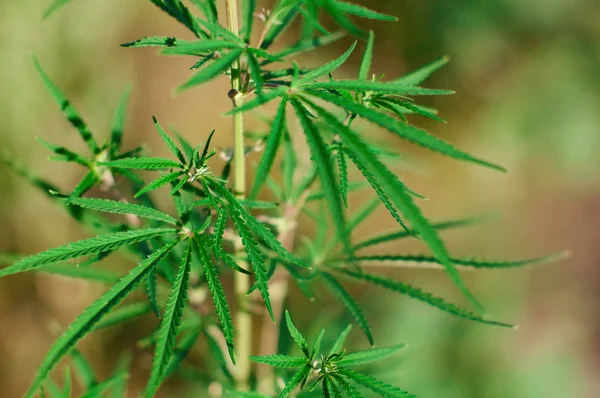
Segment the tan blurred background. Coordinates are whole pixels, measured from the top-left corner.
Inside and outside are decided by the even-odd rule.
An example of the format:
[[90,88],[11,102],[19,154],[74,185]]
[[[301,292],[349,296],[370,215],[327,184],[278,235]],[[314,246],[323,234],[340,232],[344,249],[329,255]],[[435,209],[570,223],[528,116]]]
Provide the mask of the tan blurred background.
[[[357,290],[373,325],[378,345],[406,342],[411,344],[396,366],[379,369],[379,376],[423,397],[458,398],[598,397],[600,385],[599,249],[596,231],[600,218],[600,2],[593,0],[410,0],[368,1],[369,7],[401,17],[397,24],[363,23],[378,36],[373,72],[395,77],[445,54],[453,61],[425,85],[457,90],[454,96],[427,99],[449,123],[441,126],[417,118],[412,121],[465,149],[506,166],[511,172],[505,175],[450,160],[415,149],[382,133],[374,136],[398,146],[411,160],[401,174],[413,188],[431,199],[423,204],[431,220],[495,213],[502,217],[486,225],[444,235],[453,254],[512,259],[571,249],[571,259],[544,267],[467,275],[468,282],[489,311],[497,318],[519,324],[518,331],[501,330],[456,320],[420,304],[379,291]],[[133,86],[124,144],[127,149],[144,142],[151,153],[166,154],[151,124],[151,115],[183,132],[192,142],[200,142],[211,129],[217,128],[216,145],[228,146],[230,121],[221,115],[229,108],[226,78],[176,96],[173,89],[187,77],[188,60],[159,57],[153,49],[122,49],[117,44],[151,35],[187,37],[187,32],[147,1],[77,0],[49,20],[40,21],[49,0],[0,0],[0,144],[34,171],[69,191],[85,171],[46,160],[48,153],[35,141],[36,136],[82,150],[77,133],[69,127],[36,75],[31,58],[32,53],[82,113],[96,135],[106,137],[119,96],[129,83]],[[57,321],[62,329],[87,305],[100,295],[104,287],[55,277],[27,274],[0,279],[0,398],[20,397],[54,338],[50,330]],[[0,165],[0,252],[30,253],[86,236],[85,232],[44,197],[5,167]],[[102,375],[107,375],[120,349],[132,345],[152,321],[88,337],[80,346]],[[444,275],[436,271],[389,272],[464,304]],[[350,39],[301,59],[306,66],[318,65],[348,47]],[[381,209],[359,232],[366,234],[394,227],[394,222]],[[310,305],[300,297],[291,302],[300,324],[309,329]],[[150,355],[141,353],[134,362],[133,384],[143,383]],[[311,324],[317,329],[334,319],[347,320],[337,307],[326,304],[322,322]],[[385,246],[387,253],[421,252],[420,245]],[[354,58],[342,73],[352,75],[358,59]],[[164,391],[164,396],[185,396],[182,389]],[[357,348],[367,344],[357,332],[353,336]],[[261,125],[250,120],[250,128]]]

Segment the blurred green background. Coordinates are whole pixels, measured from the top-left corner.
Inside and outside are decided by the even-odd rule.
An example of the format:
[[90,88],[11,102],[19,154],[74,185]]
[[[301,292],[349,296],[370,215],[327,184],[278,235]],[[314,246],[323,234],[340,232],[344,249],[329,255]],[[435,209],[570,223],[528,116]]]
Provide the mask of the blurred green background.
[[[484,225],[444,235],[453,254],[507,258],[537,256],[570,248],[571,259],[547,266],[499,272],[469,273],[467,280],[493,317],[520,325],[516,331],[487,327],[452,318],[424,305],[377,290],[356,290],[371,320],[378,346],[407,342],[411,346],[394,361],[375,369],[379,376],[423,397],[450,398],[597,397],[600,386],[600,272],[597,228],[600,218],[600,2],[596,0],[368,0],[368,7],[399,16],[398,24],[362,23],[378,34],[373,71],[394,78],[442,55],[449,55],[452,62],[425,85],[457,90],[454,96],[427,99],[449,123],[445,126],[413,118],[413,122],[469,151],[506,166],[511,172],[505,175],[437,156],[389,139],[411,159],[401,173],[411,187],[430,198],[423,205],[429,218],[436,220],[493,213],[502,216]],[[173,89],[187,77],[188,61],[156,56],[156,51],[123,49],[117,44],[151,35],[188,37],[185,31],[146,0],[77,0],[44,23],[41,18],[49,0],[0,0],[0,146],[34,171],[69,191],[85,171],[47,160],[48,153],[36,141],[36,136],[82,150],[77,133],[68,126],[35,72],[30,55],[34,55],[82,113],[96,135],[107,136],[114,109],[125,86],[134,86],[124,142],[127,149],[143,141],[152,153],[165,153],[152,127],[151,114],[182,132],[194,143],[215,127],[218,147],[230,144],[230,121],[221,115],[229,108],[226,78],[176,96]],[[105,288],[56,277],[27,274],[0,279],[0,397],[20,397],[54,338],[53,330],[61,330]],[[86,236],[84,231],[44,197],[5,167],[0,165],[0,252],[30,253]],[[102,375],[108,373],[120,349],[132,346],[148,327],[148,322],[88,337],[80,346]],[[298,324],[307,331],[327,326],[332,335],[349,320],[339,307],[322,302],[309,303],[299,296],[290,302]],[[464,304],[444,274],[437,271],[384,271]],[[304,65],[317,65],[344,50],[350,39],[302,58]],[[381,210],[360,230],[360,235],[394,228],[394,221]],[[135,357],[132,385],[142,386],[152,356],[143,351]],[[424,247],[405,243],[384,247],[387,253],[419,253]],[[351,337],[355,348],[367,347],[365,338],[355,331]],[[342,73],[353,74],[358,61],[355,57]],[[180,396],[182,389],[164,391],[164,396]],[[319,319],[312,317],[317,308],[324,310]]]

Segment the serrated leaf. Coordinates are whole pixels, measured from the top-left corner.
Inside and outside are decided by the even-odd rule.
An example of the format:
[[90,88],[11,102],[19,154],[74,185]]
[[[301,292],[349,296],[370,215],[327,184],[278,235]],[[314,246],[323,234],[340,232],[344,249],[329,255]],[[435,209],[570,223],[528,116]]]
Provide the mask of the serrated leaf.
[[202,68],[182,85],[179,88],[180,91],[199,85],[215,78],[229,69],[229,68],[240,56],[244,50],[239,48],[235,48],[215,61]]
[[322,108],[312,105],[318,112],[343,138],[346,145],[355,155],[354,161],[358,164],[362,164],[361,169],[366,170],[377,180],[390,199],[410,222],[412,227],[430,248],[433,253],[445,266],[447,272],[455,284],[472,304],[481,312],[484,310],[466,286],[460,275],[449,260],[449,256],[443,243],[436,231],[414,203],[412,196],[408,193],[404,184],[400,182],[394,174],[383,164],[379,160],[369,147],[361,139],[356,133],[338,121],[336,117]]
[[326,101],[341,107],[349,112],[355,113],[360,116],[368,120],[385,128],[403,138],[429,149],[453,158],[478,164],[500,171],[507,171],[502,167],[480,159],[466,153],[455,148],[451,145],[418,128],[402,123],[390,116],[338,96],[322,92],[311,91],[311,94]]
[[170,361],[165,371],[165,378],[171,376],[182,364],[183,360],[187,358],[194,345],[198,339],[201,333],[201,328],[197,328],[191,332],[181,339],[181,341],[175,349],[172,356]]
[[[561,260],[568,257],[568,251],[547,256],[522,260],[506,261],[500,261],[464,258],[451,258],[450,260],[454,265],[463,269],[496,269],[515,268],[545,264]],[[358,257],[352,258],[361,264],[366,266],[373,265],[424,268],[438,268],[442,269],[445,267],[435,258],[430,256],[414,255],[381,255],[377,256],[370,256]]]
[[120,101],[114,116],[111,128],[111,136],[110,140],[111,150],[113,154],[117,153],[121,146],[123,133],[124,129],[125,123],[126,110],[131,91],[129,86],[124,92],[121,97]]
[[264,152],[259,164],[256,169],[254,181],[249,198],[256,198],[270,171],[275,160],[276,155],[281,142],[283,133],[286,127],[286,114],[287,96],[284,96],[281,101],[277,110],[270,129],[269,135],[266,141]]
[[173,182],[179,178],[183,173],[182,171],[176,171],[178,172],[173,172],[160,177],[146,185],[135,194],[135,199],[147,193],[157,189],[163,186]]
[[113,286],[79,316],[55,342],[44,360],[40,366],[32,383],[29,389],[25,395],[26,398],[32,398],[51,371],[57,365],[61,358],[67,354],[83,337],[93,330],[94,326],[110,311],[120,303],[148,274],[161,261],[166,257],[174,245],[170,245],[164,247],[150,256],[133,269],[117,283]]
[[350,80],[335,80],[333,81],[328,81],[309,83],[303,86],[304,89],[346,90],[360,92],[370,92],[393,95],[412,96],[437,95],[444,95],[455,94],[452,90],[430,89],[414,86],[410,86],[393,82]]
[[151,37],[146,37],[130,42],[120,44],[121,47],[172,47],[189,44],[191,42],[184,40],[173,37],[166,37],[155,36]]
[[87,125],[83,120],[79,113],[69,101],[55,84],[51,81],[49,77],[44,71],[35,57],[33,60],[36,68],[48,90],[54,99],[59,105],[61,109],[69,121],[78,131],[80,135],[90,150],[95,154],[99,153],[99,148]]
[[169,55],[189,55],[200,56],[209,53],[226,49],[237,48],[241,46],[237,43],[233,43],[229,41],[221,40],[199,40],[201,41],[188,42],[180,44],[178,43],[174,46],[162,50],[162,54]]
[[187,245],[186,251],[182,259],[168,300],[159,331],[158,335],[150,378],[145,390],[144,395],[150,398],[154,396],[165,376],[165,371],[172,356],[180,326],[183,313],[187,303],[192,252],[191,251],[192,241],[190,240]]
[[100,322],[98,322],[94,328],[95,331],[107,328],[121,324],[143,316],[148,314],[153,310],[148,302],[137,302],[130,304],[125,304],[107,314],[103,318]]
[[397,17],[380,13],[372,10],[360,5],[343,1],[335,0],[334,2],[338,11],[344,13],[354,15],[363,18],[376,20],[381,21],[398,21]]
[[363,398],[364,396],[363,394],[347,382],[346,379],[341,376],[337,374],[332,375],[332,376],[338,383],[348,395],[349,397],[356,398]]
[[307,358],[310,356],[308,344],[305,338],[302,334],[296,327],[293,322],[289,313],[290,312],[286,310],[285,312],[286,324],[289,332],[296,344],[303,352]]
[[207,283],[212,297],[216,312],[228,349],[231,360],[235,365],[234,350],[234,327],[231,313],[224,290],[214,265],[207,250],[209,243],[205,238],[201,237],[196,241],[199,254],[202,262]]
[[119,248],[137,243],[160,236],[175,233],[176,229],[154,228],[143,229],[110,233],[79,241],[58,247],[27,257],[8,267],[0,270],[0,277],[10,275],[35,269],[45,265],[67,260],[74,258],[96,254],[109,251],[113,251]]
[[150,207],[124,202],[104,199],[84,198],[76,198],[71,201],[72,204],[78,206],[88,209],[98,211],[119,214],[129,214],[144,218],[161,221],[175,225],[179,222],[175,218],[159,210]]
[[186,160],[183,154],[172,139],[168,135],[161,126],[155,117],[153,115],[153,121],[157,130],[163,141],[171,152],[175,155],[182,165],[186,165]]
[[298,80],[298,82],[293,86],[300,87],[309,83],[312,81],[329,74],[340,67],[349,57],[356,46],[356,41],[351,46],[346,52],[336,59],[325,64],[317,68],[306,74]]
[[324,273],[323,272],[322,277],[331,291],[341,302],[356,321],[359,326],[364,333],[371,345],[374,345],[374,340],[367,320],[362,310],[353,298],[339,282],[331,275]]
[[217,213],[217,217],[213,233],[213,249],[217,258],[220,258],[219,253],[223,251],[223,246],[224,232],[227,224],[228,218],[228,211],[226,207],[220,208]]
[[369,35],[367,40],[359,68],[358,77],[358,81],[367,81],[371,67],[372,60],[373,56],[374,43],[375,39],[375,35],[373,31],[369,31]]
[[159,157],[133,157],[131,158],[126,158],[104,162],[100,162],[99,165],[108,167],[112,167],[129,169],[152,170],[156,170],[176,168],[181,168],[180,164],[172,160]]
[[279,395],[279,398],[283,398],[287,397],[300,385],[304,383],[310,374],[311,369],[309,366],[305,366],[305,367],[298,371],[287,383]]
[[478,315],[466,309],[461,308],[440,298],[411,285],[395,281],[387,277],[382,277],[377,275],[364,272],[360,273],[346,269],[341,270],[341,272],[356,279],[363,280],[410,297],[426,303],[450,314],[473,321],[491,325],[507,327],[512,327],[512,325],[495,321]]
[[338,367],[338,373],[365,387],[379,395],[384,397],[397,398],[418,398],[418,397],[406,391],[376,379],[370,376],[346,368]]
[[329,356],[336,354],[340,354],[341,353],[343,349],[343,345],[344,345],[347,338],[352,329],[352,325],[350,324],[342,331],[335,341],[329,353]]
[[296,357],[285,355],[277,354],[272,355],[260,356],[250,356],[250,359],[255,362],[277,368],[296,368],[301,367],[307,364],[307,358],[303,357]]
[[160,309],[158,302],[158,275],[156,270],[154,270],[144,279],[144,285],[152,311],[159,320],[161,318]]
[[313,161],[316,165],[321,184],[328,202],[331,215],[336,228],[337,235],[342,243],[347,254],[351,256],[350,241],[348,231],[346,224],[341,197],[341,192],[335,177],[328,152],[321,136],[315,125],[311,120],[305,107],[296,99],[291,99],[291,103],[300,121],[306,137],[306,140],[310,148]]
[[[348,208],[348,175],[347,164],[344,152],[341,143],[337,145],[337,151],[336,155],[339,173],[340,181],[340,188],[342,199],[347,210]],[[353,228],[349,228],[350,230]]]
[[[369,238],[354,245],[354,250],[357,250],[380,244],[414,236],[415,232],[410,233],[405,230],[401,231],[397,231],[386,233],[370,238]],[[487,218],[485,217],[472,217],[474,218],[469,218],[446,221],[432,224],[432,227],[439,231],[449,229],[465,227],[481,222]]]
[[374,348],[367,350],[349,353],[343,355],[342,359],[336,361],[336,364],[340,366],[361,365],[367,363],[380,360],[395,353],[406,346],[405,344],[401,344],[392,346],[379,348]]
[[81,196],[94,186],[100,179],[97,174],[93,171],[89,171],[85,176],[76,186],[67,201],[67,204],[70,204],[75,198],[79,198]]
[[408,85],[419,85],[424,81],[433,73],[448,63],[450,57],[444,56],[400,78],[395,80],[396,84],[397,83]]

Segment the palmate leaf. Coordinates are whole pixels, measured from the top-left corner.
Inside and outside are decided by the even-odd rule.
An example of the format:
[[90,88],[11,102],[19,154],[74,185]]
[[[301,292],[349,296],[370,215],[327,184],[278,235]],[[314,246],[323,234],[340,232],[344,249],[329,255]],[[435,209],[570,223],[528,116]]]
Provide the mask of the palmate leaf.
[[[469,259],[451,258],[450,260],[454,265],[463,269],[496,269],[515,268],[545,264],[558,261],[567,258],[569,255],[568,251],[551,255],[535,258],[521,260],[507,261],[500,261],[476,259]],[[434,257],[418,255],[380,255],[375,256],[356,257],[352,260],[356,260],[359,264],[367,266],[372,265],[382,266],[428,268],[443,268],[443,265]]]
[[[362,249],[376,245],[401,239],[412,237],[417,233],[414,232],[410,233],[405,230],[401,231],[397,231],[386,233],[370,238],[364,240],[354,245],[352,249],[357,250]],[[432,227],[439,231],[449,229],[465,227],[479,223],[487,219],[489,217],[471,217],[473,218],[468,218],[446,221],[432,224]]]
[[280,145],[285,128],[287,96],[284,96],[277,110],[270,129],[269,135],[266,141],[264,152],[259,164],[256,169],[254,182],[250,194],[250,198],[256,198],[271,169],[276,157],[278,149]]
[[369,170],[370,174],[377,180],[390,199],[410,222],[412,227],[429,247],[438,260],[444,265],[450,277],[465,296],[479,311],[483,312],[482,307],[468,289],[458,272],[450,261],[446,248],[435,230],[421,213],[420,209],[415,205],[411,195],[407,193],[406,186],[398,180],[394,174],[385,166],[355,132],[343,124],[333,115],[324,109],[312,104],[322,118],[334,128],[342,137],[346,145],[355,155],[356,164],[363,170]]
[[336,228],[336,232],[344,247],[346,253],[351,255],[350,240],[344,214],[340,188],[336,180],[329,155],[320,133],[310,119],[309,113],[303,105],[297,100],[293,98],[291,102],[300,121],[306,137],[306,139],[311,151],[312,158],[316,165],[321,184],[328,202],[331,215]]
[[120,214],[129,214],[144,218],[160,221],[175,225],[179,222],[176,219],[169,215],[159,210],[150,207],[124,202],[104,199],[84,198],[77,198],[70,201],[74,205],[79,206],[87,209],[104,212]]
[[260,356],[250,356],[250,359],[255,362],[270,366],[270,367],[283,368],[296,368],[304,366],[307,364],[308,359],[304,357],[296,357],[285,355],[277,354],[272,355]]
[[80,135],[90,150],[95,154],[99,153],[99,148],[87,125],[83,120],[80,114],[73,106],[56,85],[51,81],[49,77],[44,71],[35,57],[33,60],[36,68],[48,90],[54,99],[59,105],[61,109],[69,121],[78,131]]
[[405,85],[392,82],[349,80],[337,80],[333,81],[316,82],[307,84],[302,88],[308,89],[343,90],[347,90],[359,92],[370,92],[394,95],[418,96],[427,95],[444,95],[455,94],[452,90],[430,89],[414,86]]
[[121,47],[173,47],[187,44],[191,42],[173,37],[166,37],[155,36],[151,37],[146,37],[130,42],[120,44]]
[[196,241],[208,287],[209,287],[217,315],[228,349],[230,357],[235,365],[234,350],[234,329],[231,312],[220,280],[215,266],[213,263],[207,250],[209,243],[207,239],[201,236]]
[[331,275],[324,273],[323,272],[322,277],[329,289],[340,301],[346,308],[356,321],[359,326],[364,333],[371,345],[374,345],[374,340],[367,320],[362,310],[358,304],[340,283]]
[[502,167],[494,164],[477,158],[459,150],[447,143],[420,129],[400,122],[392,117],[362,105],[338,96],[320,91],[311,91],[311,95],[315,96],[340,107],[349,112],[355,113],[360,116],[368,120],[385,128],[403,138],[429,149],[453,158],[478,164],[501,171],[507,171]]
[[135,199],[147,193],[173,182],[179,178],[183,173],[183,171],[176,171],[178,172],[173,172],[160,177],[145,186],[141,189],[135,194]]
[[338,369],[338,373],[348,378],[354,382],[367,388],[380,396],[394,398],[418,398],[418,397],[406,391],[376,379],[372,377],[347,368],[340,367]]
[[295,326],[287,309],[285,312],[286,324],[289,332],[291,336],[296,344],[303,352],[307,358],[311,356],[310,355],[307,341],[300,331]]
[[227,71],[234,61],[238,59],[243,52],[243,49],[235,48],[217,60],[200,69],[199,71],[182,85],[179,88],[180,91],[199,85],[215,78],[221,74]]
[[312,81],[329,74],[340,67],[349,57],[356,46],[356,41],[351,46],[346,52],[336,59],[325,64],[317,68],[306,74],[301,78],[298,81],[294,86],[296,87],[300,87],[309,83]]
[[187,247],[181,261],[167,304],[160,327],[158,335],[150,378],[145,390],[144,395],[150,398],[154,396],[165,376],[165,371],[173,353],[184,309],[187,303],[191,264],[192,252],[192,241],[188,240]]
[[67,329],[55,342],[44,360],[40,366],[32,383],[29,389],[25,395],[26,398],[32,398],[46,378],[62,358],[86,335],[91,332],[101,319],[124,299],[168,254],[176,244],[172,244],[162,248],[150,256],[133,269],[117,283],[114,285],[95,302],[84,311]]
[[126,158],[104,162],[100,162],[99,165],[109,167],[123,168],[128,169],[151,170],[158,170],[175,168],[179,168],[183,167],[179,163],[169,159],[158,157],[134,157],[130,158]]
[[367,363],[380,360],[395,353],[406,346],[405,344],[401,344],[393,346],[379,348],[375,348],[368,350],[354,352],[343,355],[342,359],[336,361],[336,364],[340,366],[361,365]]
[[491,320],[487,317],[480,316],[466,309],[461,308],[455,305],[411,285],[395,281],[387,277],[383,277],[373,274],[364,272],[360,273],[349,269],[340,269],[341,272],[356,279],[365,281],[398,293],[406,295],[410,297],[426,303],[439,309],[456,316],[462,318],[481,323],[497,326],[512,327],[512,325]]
[[157,228],[142,229],[111,233],[79,241],[45,251],[23,259],[9,267],[0,270],[0,277],[36,269],[42,266],[79,257],[91,255],[115,250],[121,247],[127,246],[160,236],[175,233],[176,229]]

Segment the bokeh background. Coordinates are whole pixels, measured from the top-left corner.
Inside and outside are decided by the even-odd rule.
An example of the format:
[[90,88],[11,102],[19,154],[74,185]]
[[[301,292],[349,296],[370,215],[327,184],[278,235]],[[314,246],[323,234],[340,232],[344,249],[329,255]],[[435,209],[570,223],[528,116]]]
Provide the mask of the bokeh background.
[[[388,145],[394,145],[409,158],[401,173],[411,186],[431,199],[422,204],[432,220],[487,214],[500,215],[489,223],[444,235],[453,254],[513,259],[571,249],[572,257],[556,264],[526,269],[467,274],[469,284],[494,317],[520,325],[517,331],[492,328],[454,319],[427,306],[378,290],[356,289],[373,325],[378,345],[408,342],[410,347],[394,361],[374,370],[381,377],[423,397],[456,398],[597,397],[600,386],[600,250],[597,230],[600,216],[600,4],[597,0],[368,0],[368,7],[399,16],[399,23],[362,23],[378,34],[373,71],[393,78],[446,54],[452,61],[425,85],[455,89],[455,96],[426,99],[448,122],[447,126],[418,119],[412,121],[465,149],[506,166],[511,173],[503,174],[445,159],[376,133]],[[133,87],[125,138],[126,148],[143,142],[152,153],[166,153],[152,127],[151,115],[155,115],[166,125],[173,125],[194,143],[216,128],[216,145],[229,146],[230,120],[221,115],[229,106],[226,78],[176,96],[173,89],[187,77],[187,60],[159,57],[154,49],[130,50],[117,45],[144,36],[159,35],[187,37],[187,32],[145,0],[77,0],[47,21],[40,19],[50,0],[0,0],[0,146],[30,169],[69,191],[85,171],[47,160],[48,152],[36,142],[36,137],[83,150],[76,132],[66,123],[33,69],[32,53],[83,114],[96,135],[106,137],[119,96],[128,84]],[[101,286],[50,276],[26,274],[0,279],[0,398],[20,397],[54,338],[53,331],[62,329],[105,289]],[[4,166],[0,166],[0,252],[31,253],[88,235],[42,195]],[[153,320],[88,337],[80,346],[101,375],[108,373],[119,351],[141,337]],[[325,301],[311,305],[294,291],[291,303],[298,324],[311,335],[324,325],[334,334],[348,320],[339,307]],[[385,270],[389,273],[464,304],[446,277],[438,271]],[[351,38],[301,58],[304,65],[319,65],[348,47]],[[360,230],[361,235],[394,228],[394,221],[381,209]],[[151,360],[149,352],[136,354],[131,385],[142,385]],[[387,253],[418,253],[425,249],[417,244],[405,243],[384,247]],[[366,340],[357,331],[351,336],[355,348],[367,347]],[[341,73],[352,75],[359,60],[355,56]],[[166,390],[163,396],[179,396],[183,390]],[[313,316],[317,308],[324,310],[318,319]],[[352,197],[358,206],[363,197]],[[250,121],[251,129],[261,124]]]

